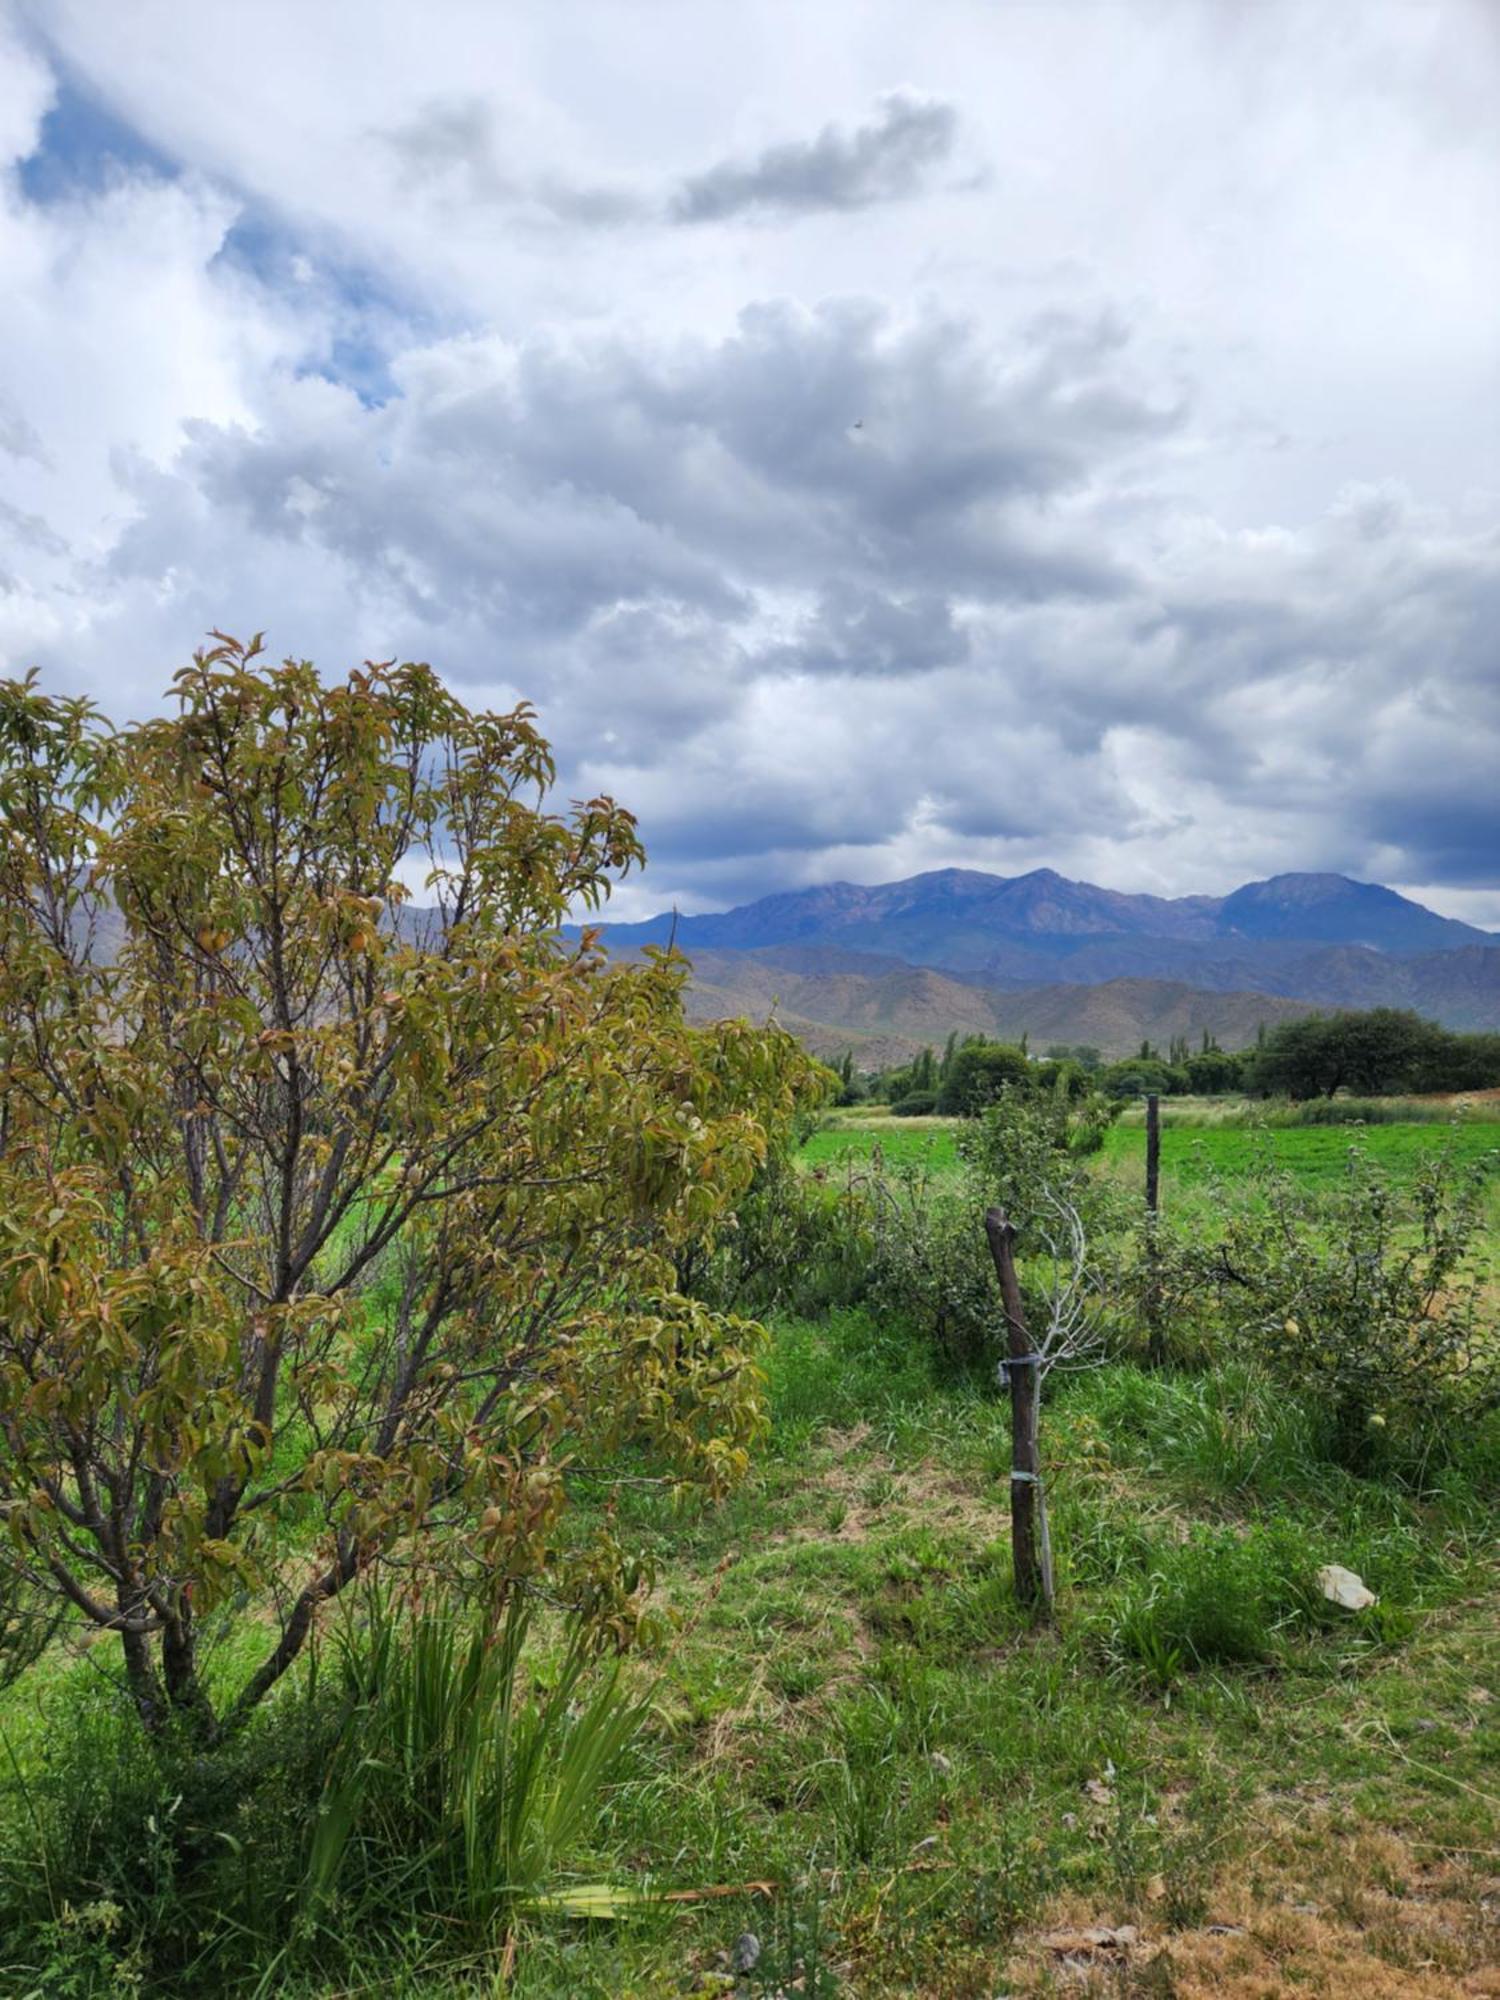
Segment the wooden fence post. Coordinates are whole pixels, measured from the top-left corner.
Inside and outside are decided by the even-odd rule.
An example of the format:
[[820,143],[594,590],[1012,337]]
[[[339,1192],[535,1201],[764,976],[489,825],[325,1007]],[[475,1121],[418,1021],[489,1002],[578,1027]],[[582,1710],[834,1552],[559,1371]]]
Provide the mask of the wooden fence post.
[[1015,1231],[1002,1209],[992,1206],[985,1214],[985,1228],[1000,1287],[1007,1322],[1012,1446],[1011,1503],[1014,1587],[1019,1602],[1051,1611],[1053,1596],[1050,1551],[1047,1542],[1044,1499],[1040,1479],[1039,1424],[1040,1363],[1027,1329],[1013,1251]]
[[1166,1343],[1160,1289],[1158,1226],[1159,1214],[1160,1118],[1158,1094],[1152,1092],[1146,1096],[1146,1245],[1147,1275],[1145,1306],[1148,1334],[1148,1359],[1153,1368],[1165,1365]]

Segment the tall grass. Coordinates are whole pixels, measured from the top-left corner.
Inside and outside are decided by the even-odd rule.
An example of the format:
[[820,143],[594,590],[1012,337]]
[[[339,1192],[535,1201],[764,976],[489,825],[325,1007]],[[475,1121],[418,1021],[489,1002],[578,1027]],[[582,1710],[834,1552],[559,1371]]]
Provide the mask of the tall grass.
[[595,1668],[583,1629],[575,1626],[555,1673],[543,1684],[527,1685],[526,1650],[533,1617],[528,1601],[514,1595],[497,1622],[442,1605],[408,1622],[377,1596],[364,1622],[341,1637],[342,1670],[352,1698],[343,1740],[328,1775],[304,1880],[304,1908],[315,1917],[337,1896],[345,1914],[353,1900],[378,1911],[403,1903],[439,1916],[482,1942],[558,1884],[559,1870],[590,1825],[603,1782],[644,1718],[646,1705],[625,1695],[616,1664]]
[[613,1913],[618,1897],[608,1884],[575,1883],[565,1870],[590,1847],[603,1813],[602,1788],[643,1719],[644,1703],[625,1692],[616,1663],[596,1663],[579,1626],[565,1628],[560,1656],[538,1673],[530,1607],[516,1599],[498,1620],[439,1604],[416,1616],[373,1594],[338,1627],[316,1671],[283,1691],[242,1734],[209,1751],[187,1739],[150,1740],[120,1692],[79,1668],[58,1683],[41,1756],[0,1753],[0,1992],[42,1996],[240,1994],[331,1989],[318,1982],[383,1953],[405,1967],[495,1951],[503,1934],[531,1913]]

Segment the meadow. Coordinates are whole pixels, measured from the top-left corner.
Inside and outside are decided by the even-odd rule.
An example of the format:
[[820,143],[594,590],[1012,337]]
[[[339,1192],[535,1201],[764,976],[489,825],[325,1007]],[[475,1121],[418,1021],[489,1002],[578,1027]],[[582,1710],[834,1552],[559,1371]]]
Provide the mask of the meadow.
[[[1003,1993],[1457,1995],[1493,1960],[1500,1696],[1484,1465],[1500,1437],[1477,1435],[1441,1489],[1420,1502],[1331,1471],[1317,1456],[1310,1413],[1232,1364],[1178,1380],[1121,1366],[1077,1379],[1049,1400],[1046,1423],[1061,1602],[1055,1625],[1038,1628],[1017,1610],[1009,1586],[1007,1409],[979,1383],[950,1379],[908,1338],[858,1311],[777,1321],[769,1356],[772,1433],[750,1481],[724,1505],[681,1513],[643,1493],[624,1505],[622,1523],[650,1557],[680,1632],[630,1669],[650,1715],[617,1771],[574,1876],[634,1885],[632,1906],[609,1921],[535,1920],[507,1972],[416,1922],[393,1942],[389,1908],[336,1911],[338,1974],[281,1971],[264,1993],[572,1996],[753,1994],[986,1996]],[[141,1758],[100,1690],[86,1745],[94,1766],[91,1813],[141,1842],[59,1922],[77,1938],[178,1916],[162,1830],[216,1837],[204,1799],[141,1796]],[[34,1747],[91,1667],[85,1656],[5,1704],[6,1734]],[[1338,1612],[1310,1584],[1323,1561],[1354,1567],[1379,1595],[1369,1612]],[[128,1980],[49,1984],[38,1961],[7,1992],[130,1992]],[[748,1932],[761,1949],[738,1978],[730,1954]],[[11,1825],[5,1847],[25,1853],[24,1828]]]
[[[1364,1149],[1384,1169],[1404,1178],[1437,1149],[1449,1149],[1463,1162],[1477,1161],[1500,1152],[1500,1104],[1482,1101],[1466,1115],[1441,1107],[1421,1107],[1441,1115],[1368,1123],[1289,1123],[1284,1107],[1265,1108],[1205,1099],[1163,1104],[1162,1174],[1189,1186],[1216,1175],[1241,1173],[1258,1153],[1266,1150],[1280,1167],[1311,1183],[1326,1183],[1342,1173],[1354,1144]],[[939,1175],[954,1172],[959,1165],[956,1138],[963,1121],[936,1117],[897,1118],[856,1109],[831,1115],[798,1149],[799,1165],[831,1176],[868,1166],[877,1156],[887,1170],[922,1170]],[[1106,1133],[1103,1158],[1122,1173],[1144,1173],[1144,1107],[1130,1106]]]
[[[206,1991],[272,1995],[704,1996],[1171,1996],[1311,1994],[1390,2000],[1483,1994],[1500,1953],[1500,1660],[1494,1566],[1500,1411],[1475,1422],[1418,1490],[1330,1464],[1317,1401],[1227,1352],[1191,1369],[1150,1371],[1124,1359],[1048,1383],[1043,1425],[1058,1612],[1040,1624],[1014,1600],[1009,1539],[1010,1410],[988,1370],[956,1366],[899,1316],[838,1303],[768,1314],[768,1432],[744,1483],[717,1505],[625,1483],[609,1517],[651,1573],[660,1633],[624,1670],[645,1711],[554,1887],[555,1912],[532,1906],[491,1949],[432,1916],[411,1882],[389,1872],[347,1889],[295,1941],[247,1928],[256,1834],[244,1808],[151,1761],[90,1653],[57,1652],[0,1701],[0,1728],[23,1787],[75,1786],[73,1818],[14,1812],[0,1838],[0,1894],[47,1873],[56,1915],[7,1965],[5,1991],[33,1996]],[[1313,1188],[1339,1171],[1354,1133],[1326,1126],[1257,1131],[1207,1118],[1164,1140],[1164,1195],[1191,1208],[1208,1169],[1233,1177],[1263,1144]],[[803,1142],[797,1165],[830,1185],[881,1163],[954,1181],[954,1124],[842,1114]],[[1480,1122],[1449,1133],[1419,1124],[1373,1126],[1358,1136],[1396,1174],[1448,1142],[1478,1158],[1500,1129]],[[322,1654],[245,1739],[247,1765],[300,1727]],[[1102,1170],[1139,1185],[1145,1134],[1124,1119],[1107,1134]],[[1329,1562],[1357,1571],[1377,1600],[1353,1613],[1324,1599],[1314,1573]],[[182,1962],[160,1986],[121,1940],[180,1934]],[[205,1900],[179,1872],[181,1853],[220,1853],[222,1900]],[[258,1636],[232,1621],[220,1630],[214,1674],[232,1682]],[[537,1660],[544,1676],[558,1634],[544,1623]]]

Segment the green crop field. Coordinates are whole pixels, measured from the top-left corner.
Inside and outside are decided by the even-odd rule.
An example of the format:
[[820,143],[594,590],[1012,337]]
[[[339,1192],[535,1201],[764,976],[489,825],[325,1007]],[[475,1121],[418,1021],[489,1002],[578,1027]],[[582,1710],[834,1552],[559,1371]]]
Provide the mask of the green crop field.
[[838,1121],[813,1134],[797,1152],[800,1166],[834,1173],[871,1164],[877,1152],[887,1169],[926,1169],[936,1173],[951,1172],[958,1165],[955,1137],[961,1121],[955,1119],[928,1117],[909,1118],[874,1117],[858,1121]]
[[[1450,1146],[1464,1162],[1500,1154],[1500,1127],[1488,1122],[1443,1127],[1425,1124],[1301,1127],[1264,1130],[1225,1125],[1165,1129],[1162,1138],[1162,1173],[1187,1184],[1218,1175],[1232,1175],[1247,1168],[1259,1149],[1268,1148],[1277,1165],[1311,1182],[1327,1184],[1345,1171],[1352,1147],[1366,1151],[1381,1166],[1402,1177],[1414,1172],[1422,1160]],[[1106,1140],[1106,1157],[1123,1168],[1144,1171],[1145,1133],[1141,1126],[1113,1126]]]
[[[1380,1165],[1405,1178],[1435,1152],[1451,1146],[1465,1162],[1500,1153],[1500,1123],[1485,1121],[1442,1125],[1424,1122],[1336,1126],[1254,1126],[1224,1123],[1164,1124],[1161,1167],[1166,1178],[1194,1184],[1219,1173],[1231,1175],[1248,1167],[1259,1148],[1269,1147],[1278,1165],[1309,1181],[1326,1185],[1344,1170],[1352,1147],[1364,1148]],[[880,1116],[838,1118],[810,1136],[798,1152],[799,1165],[833,1174],[870,1165],[877,1154],[887,1170],[924,1169],[941,1175],[957,1169],[959,1120],[933,1117],[902,1119]],[[1128,1113],[1107,1135],[1103,1157],[1120,1172],[1144,1172],[1145,1128]]]

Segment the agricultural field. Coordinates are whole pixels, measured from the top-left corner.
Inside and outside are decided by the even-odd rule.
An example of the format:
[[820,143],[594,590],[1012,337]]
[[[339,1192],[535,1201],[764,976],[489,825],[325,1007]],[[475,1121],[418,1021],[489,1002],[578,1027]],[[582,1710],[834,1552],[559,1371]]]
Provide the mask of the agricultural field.
[[[1169,1102],[1163,1105],[1162,1174],[1166,1183],[1196,1184],[1215,1175],[1240,1173],[1267,1147],[1278,1165],[1310,1183],[1328,1183],[1344,1170],[1353,1144],[1365,1149],[1382,1168],[1404,1177],[1436,1150],[1449,1149],[1465,1163],[1500,1153],[1500,1107],[1491,1102],[1475,1109],[1487,1114],[1374,1123],[1301,1125],[1256,1118],[1241,1104],[1198,1099],[1180,1107]],[[852,1112],[834,1114],[800,1146],[798,1164],[832,1175],[867,1166],[877,1157],[888,1170],[924,1169],[935,1174],[951,1173],[958,1165],[956,1137],[963,1121],[938,1117],[897,1118]],[[1128,1107],[1105,1137],[1104,1159],[1121,1172],[1144,1171],[1144,1108]]]
[[797,1152],[798,1165],[833,1176],[869,1165],[876,1157],[888,1169],[922,1169],[939,1173],[953,1171],[959,1162],[954,1138],[962,1121],[940,1117],[893,1118],[889,1116],[836,1114],[805,1140]]
[[[1188,1186],[1216,1176],[1242,1174],[1258,1151],[1267,1150],[1278,1166],[1306,1182],[1327,1184],[1345,1172],[1353,1145],[1366,1152],[1383,1169],[1398,1177],[1409,1176],[1423,1159],[1449,1148],[1458,1159],[1469,1163],[1500,1152],[1500,1122],[1469,1122],[1446,1127],[1420,1123],[1345,1126],[1269,1127],[1262,1131],[1242,1125],[1167,1126],[1162,1134],[1162,1175]],[[1145,1134],[1143,1125],[1120,1122],[1108,1132],[1104,1149],[1106,1158],[1123,1169],[1144,1168]]]

